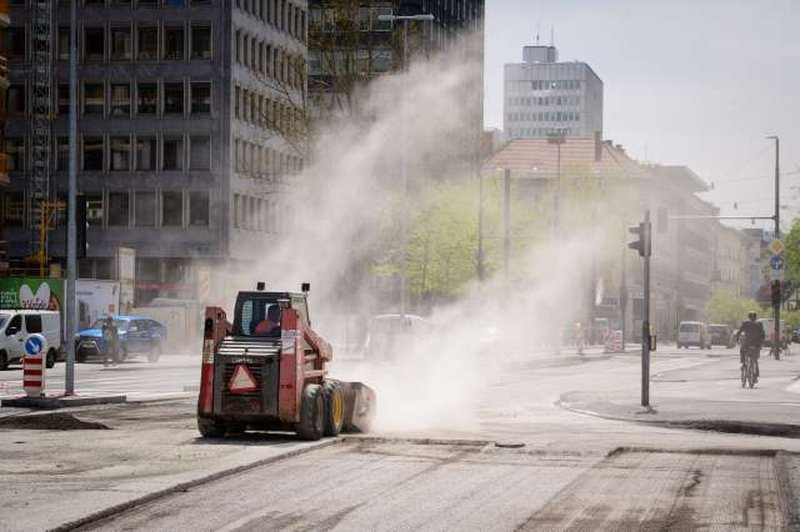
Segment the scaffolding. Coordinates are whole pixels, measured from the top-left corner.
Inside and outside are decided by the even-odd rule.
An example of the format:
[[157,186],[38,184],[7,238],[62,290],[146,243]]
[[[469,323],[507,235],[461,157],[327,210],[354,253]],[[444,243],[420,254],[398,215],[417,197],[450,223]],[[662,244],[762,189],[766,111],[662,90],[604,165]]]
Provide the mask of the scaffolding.
[[52,141],[51,134],[52,112],[52,58],[51,49],[52,27],[52,0],[32,0],[32,28],[31,97],[31,156],[32,163],[29,179],[30,227],[31,231],[30,244],[30,260],[41,265],[45,264],[48,257],[48,234],[51,217],[55,216],[55,209],[50,208],[53,199],[50,180]]

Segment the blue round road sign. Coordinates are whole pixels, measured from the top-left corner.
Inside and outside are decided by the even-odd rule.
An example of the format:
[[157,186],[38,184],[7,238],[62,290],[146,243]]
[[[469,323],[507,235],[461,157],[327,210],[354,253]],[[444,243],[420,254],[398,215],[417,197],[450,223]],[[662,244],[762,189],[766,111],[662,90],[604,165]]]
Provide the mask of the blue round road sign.
[[41,338],[37,336],[31,336],[26,340],[24,345],[26,353],[30,355],[36,355],[40,354],[43,350],[44,344]]
[[773,270],[782,270],[784,267],[784,262],[782,258],[782,257],[776,255],[776,256],[771,257],[770,261],[770,265]]

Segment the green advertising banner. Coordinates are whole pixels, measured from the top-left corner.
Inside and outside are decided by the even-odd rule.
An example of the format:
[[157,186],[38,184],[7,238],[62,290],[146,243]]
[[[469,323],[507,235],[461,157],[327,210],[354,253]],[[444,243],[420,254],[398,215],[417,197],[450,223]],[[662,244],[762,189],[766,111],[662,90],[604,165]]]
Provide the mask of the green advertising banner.
[[22,278],[6,277],[8,278],[0,278],[0,309],[32,309],[61,311],[64,303],[64,280],[57,279]]

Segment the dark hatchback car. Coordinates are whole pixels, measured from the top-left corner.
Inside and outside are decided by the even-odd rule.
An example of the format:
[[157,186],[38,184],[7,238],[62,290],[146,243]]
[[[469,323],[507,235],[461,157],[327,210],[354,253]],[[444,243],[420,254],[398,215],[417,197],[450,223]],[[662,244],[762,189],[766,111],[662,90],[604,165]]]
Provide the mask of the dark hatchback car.
[[[160,322],[151,318],[140,316],[126,316],[118,315],[113,317],[114,323],[118,331],[120,350],[119,356],[121,361],[131,354],[146,354],[149,361],[154,362],[158,360],[162,352],[163,345],[167,338],[167,331],[165,326]],[[105,346],[102,331],[106,317],[96,320],[88,329],[80,331],[76,338],[76,360],[83,363],[91,357],[101,358]]]
[[711,345],[720,345],[729,348],[733,347],[733,343],[732,338],[734,331],[731,326],[724,324],[712,324],[708,327],[711,338]]

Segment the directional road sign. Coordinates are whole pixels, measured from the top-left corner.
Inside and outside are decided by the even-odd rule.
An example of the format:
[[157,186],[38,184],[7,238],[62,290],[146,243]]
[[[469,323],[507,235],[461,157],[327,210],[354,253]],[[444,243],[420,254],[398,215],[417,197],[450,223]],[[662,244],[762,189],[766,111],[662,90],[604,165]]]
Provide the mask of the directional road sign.
[[784,268],[784,261],[781,256],[780,256],[774,255],[776,256],[771,257],[770,262],[771,269],[776,270],[783,270]]

